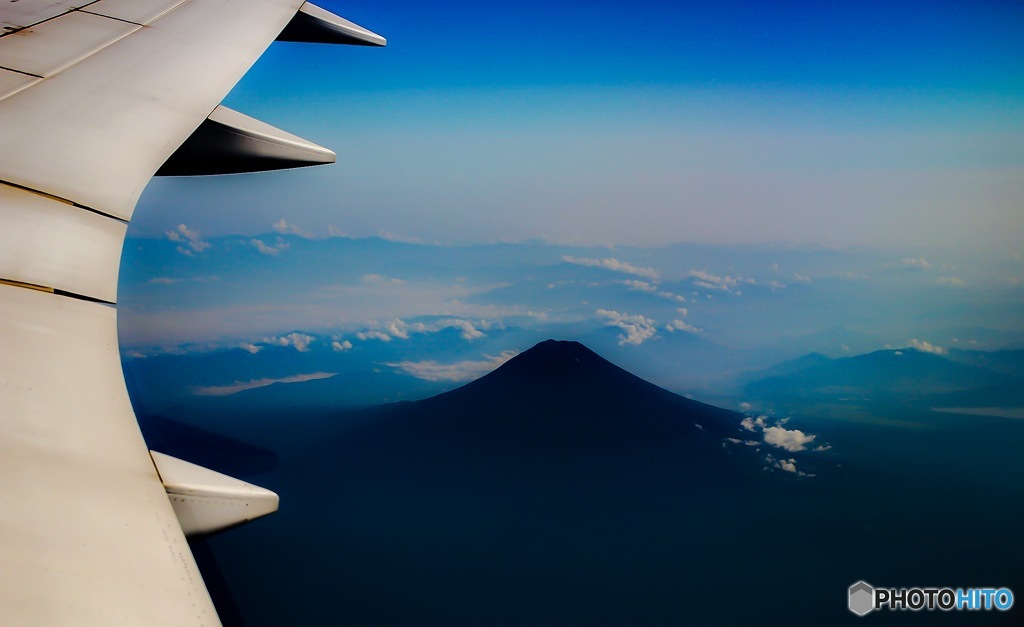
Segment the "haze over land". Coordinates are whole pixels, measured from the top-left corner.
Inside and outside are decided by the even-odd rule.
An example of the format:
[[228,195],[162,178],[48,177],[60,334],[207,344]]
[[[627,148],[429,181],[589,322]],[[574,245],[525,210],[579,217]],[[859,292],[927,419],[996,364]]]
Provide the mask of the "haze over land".
[[207,238],[187,227],[170,230],[160,239],[129,238],[121,278],[120,326],[122,349],[132,372],[155,374],[151,398],[214,397],[280,384],[335,391],[336,403],[368,404],[421,396],[480,377],[522,349],[549,337],[581,340],[646,378],[677,392],[744,402],[732,380],[740,374],[815,352],[835,358],[906,347],[945,357],[958,350],[989,351],[1024,347],[1024,263],[1011,256],[955,254],[943,251],[680,245],[662,248],[588,248],[532,242],[457,247],[367,239],[299,235],[300,228],[280,220],[275,231],[255,236]]
[[[429,5],[402,1],[383,4],[350,2],[329,7],[389,37],[385,50],[275,44],[231,94],[226,104],[338,150],[338,165],[283,173],[153,181],[142,198],[126,244],[121,287],[121,340],[127,357],[245,347],[260,362],[259,347],[291,346],[298,352],[335,349],[413,376],[462,382],[545,337],[584,339],[648,379],[682,392],[712,385],[715,380],[815,351],[834,357],[909,346],[935,352],[958,348],[990,350],[1022,346],[1024,199],[1024,13],[1016,3],[796,3],[553,2],[490,6],[452,2]],[[260,366],[244,377],[189,382],[200,389],[341,371],[342,366],[290,372]]]

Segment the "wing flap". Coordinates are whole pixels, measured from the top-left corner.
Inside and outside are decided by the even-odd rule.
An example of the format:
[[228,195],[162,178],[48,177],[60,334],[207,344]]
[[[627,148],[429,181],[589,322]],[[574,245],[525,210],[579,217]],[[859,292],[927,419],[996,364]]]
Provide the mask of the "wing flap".
[[125,223],[37,194],[0,183],[0,279],[38,285],[108,302],[116,301],[120,249],[127,227]]

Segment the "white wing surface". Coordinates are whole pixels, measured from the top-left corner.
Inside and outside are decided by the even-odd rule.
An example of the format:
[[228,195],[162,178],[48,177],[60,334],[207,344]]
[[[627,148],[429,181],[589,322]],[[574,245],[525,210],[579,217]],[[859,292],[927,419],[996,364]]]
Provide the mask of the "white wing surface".
[[[332,153],[229,110],[218,109],[219,102],[284,28],[288,39],[384,45],[383,38],[299,0],[100,0],[96,1],[4,0],[0,6],[0,287],[0,625],[212,625],[220,623],[168,497],[168,477],[162,481],[139,430],[127,393],[118,353],[115,304],[120,250],[136,201],[153,174],[175,154],[173,173],[237,172],[333,161]],[[204,486],[200,470],[157,456],[165,473],[173,469],[175,507],[184,502],[217,501],[218,488],[262,500],[263,509],[274,507],[256,487],[233,484],[220,474]],[[219,520],[205,527],[190,514],[193,528],[213,530],[245,519]]]

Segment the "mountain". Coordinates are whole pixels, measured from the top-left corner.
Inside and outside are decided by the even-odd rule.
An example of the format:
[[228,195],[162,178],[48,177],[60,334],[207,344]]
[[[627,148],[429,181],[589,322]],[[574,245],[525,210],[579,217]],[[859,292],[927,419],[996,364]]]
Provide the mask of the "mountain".
[[997,372],[1011,375],[1024,379],[1024,350],[1011,350],[983,351],[956,349],[949,349],[948,358],[955,362],[988,369]]
[[[545,341],[515,357],[491,373],[461,388],[423,400],[342,412],[303,423],[301,414],[244,426],[247,441],[277,454],[277,468],[257,479],[283,496],[280,513],[207,542],[213,552],[233,589],[216,595],[254,597],[240,606],[259,610],[243,617],[247,624],[276,624],[289,619],[305,624],[324,624],[343,614],[348,624],[421,625],[629,624],[674,625],[683,614],[705,622],[718,610],[693,608],[697,594],[717,595],[723,580],[735,581],[734,562],[747,548],[741,543],[703,541],[725,527],[767,524],[760,513],[738,516],[748,499],[801,483],[793,474],[764,472],[748,446],[737,455],[723,446],[723,436],[740,434],[740,415],[673,394],[620,369],[577,342]],[[283,595],[304,598],[344,598],[344,607],[330,607],[275,601]],[[266,570],[302,574],[300,582],[268,584]],[[248,550],[246,535],[264,527],[260,545],[276,547],[270,552]],[[699,592],[683,596],[678,591],[696,586]]]
[[984,367],[955,362],[943,356],[907,348],[896,350],[883,350],[853,357],[822,361],[820,356],[809,356],[777,368],[778,373],[747,383],[743,388],[745,393],[754,398],[771,400],[788,404],[822,401],[899,401],[903,403],[921,401],[930,397],[996,387],[1010,387],[1021,384],[1013,375],[994,371]]
[[676,395],[643,380],[605,360],[580,343],[548,340],[521,354],[489,374],[458,389],[421,401],[391,405],[371,410],[376,429],[384,425],[409,437],[422,438],[436,434],[470,440],[476,445],[516,450],[523,444],[559,454],[592,446],[607,448],[625,447],[626,443],[663,442],[667,439],[690,446],[699,440],[702,432],[708,437],[734,431],[743,416]]
[[742,383],[747,384],[766,379],[789,376],[805,370],[831,362],[832,360],[826,356],[816,352],[812,352],[791,360],[784,361],[764,369],[743,373],[738,376],[737,380]]
[[[894,585],[919,585],[914,582],[993,580],[1018,589],[1020,500],[1005,498],[1024,478],[1014,456],[1024,436],[1017,423],[989,423],[989,431],[902,430],[859,424],[814,441],[835,444],[826,452],[791,446],[808,434],[785,422],[753,432],[739,426],[742,416],[667,392],[621,369],[576,342],[545,341],[475,382],[429,399],[327,414],[302,412],[230,415],[179,438],[168,431],[196,417],[177,415],[161,423],[163,443],[180,447],[168,452],[189,459],[185,437],[198,438],[196,454],[210,454],[227,430],[246,443],[229,449],[230,455],[260,455],[245,468],[217,468],[276,490],[282,497],[279,513],[193,544],[204,574],[227,625],[328,624],[407,626],[635,625],[724,624],[854,624],[841,592],[863,576]],[[995,452],[982,464],[949,464],[950,454],[981,460],[981,451]],[[927,624],[947,624],[957,617],[929,615]],[[802,592],[797,616],[790,598],[794,589]],[[956,490],[958,507],[949,509],[949,490]]]

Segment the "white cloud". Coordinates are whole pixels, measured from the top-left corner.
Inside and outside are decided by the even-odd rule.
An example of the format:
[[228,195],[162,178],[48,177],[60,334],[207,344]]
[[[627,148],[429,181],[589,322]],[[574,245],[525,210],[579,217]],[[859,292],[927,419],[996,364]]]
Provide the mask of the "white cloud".
[[351,237],[348,233],[337,227],[333,225],[329,225],[327,228],[328,233],[328,237],[347,238],[351,239]]
[[200,253],[210,248],[212,245],[202,239],[198,232],[190,229],[185,224],[179,224],[175,230],[167,231],[165,234],[169,240],[183,244],[182,246],[178,246],[176,250],[180,253],[187,256],[193,256],[194,253]]
[[383,239],[394,242],[417,244],[423,243],[423,239],[403,235],[384,230],[378,231],[378,236]]
[[253,238],[249,243],[255,247],[262,254],[272,256],[277,256],[281,251],[286,250],[291,246],[288,243],[279,241],[275,246],[270,246],[264,243],[262,240]]
[[788,459],[777,459],[769,454],[764,458],[769,465],[766,469],[776,469],[795,474],[802,477],[814,477],[815,475],[806,473],[797,469],[796,464],[796,460],[792,458]]
[[701,287],[725,292],[737,295],[741,295],[740,291],[735,289],[740,283],[757,284],[754,280],[749,278],[728,276],[720,276],[709,273],[704,270],[691,270],[688,275],[698,280],[693,283]]
[[697,335],[703,334],[703,329],[695,326],[682,320],[672,320],[666,327],[669,332],[680,331]]
[[619,336],[619,344],[624,345],[628,344],[639,345],[656,335],[657,329],[657,323],[652,319],[639,315],[630,315],[610,310],[598,309],[597,315],[607,320],[608,326],[616,326],[625,333]]
[[364,341],[369,340],[377,340],[387,342],[391,341],[392,337],[380,331],[370,330],[359,332],[358,331],[357,336],[359,339]]
[[[373,328],[362,331],[356,334],[360,340],[378,340],[387,342],[393,339],[409,339],[410,334],[435,333],[448,328],[456,328],[461,330],[460,336],[469,342],[487,336],[471,322],[467,320],[455,318],[437,320],[429,324],[424,322],[408,323],[400,319],[396,319],[377,324]],[[478,325],[486,329],[490,326],[487,322],[481,320]]]
[[624,285],[631,291],[635,291],[654,294],[665,299],[678,302],[686,302],[686,298],[668,291],[663,290],[659,290],[658,280],[649,281],[629,279],[616,282]]
[[947,353],[947,349],[940,346],[934,345],[926,341],[920,341],[916,339],[910,339],[910,346],[919,351],[939,355],[943,355]]
[[289,384],[329,378],[334,376],[338,373],[317,372],[308,374],[301,374],[280,378],[263,378],[245,382],[237,381],[233,385],[217,386],[195,386],[191,388],[192,393],[199,396],[228,396],[244,391],[268,386],[276,383]]
[[939,277],[938,281],[940,284],[949,285],[956,287],[961,287],[966,285],[966,281],[962,279],[955,276],[951,276],[947,277]]
[[806,434],[799,430],[789,430],[776,426],[764,428],[764,439],[765,443],[778,447],[790,452],[794,452],[806,450],[808,445],[816,439],[816,435]]
[[255,354],[261,351],[263,347],[255,344],[249,343],[243,343],[238,346],[242,349],[245,350],[251,354]]
[[923,257],[919,257],[917,258],[904,258],[900,261],[900,265],[904,267],[921,269],[922,270],[928,270],[931,268],[931,264]]
[[442,328],[459,328],[461,332],[460,336],[464,339],[468,341],[481,338],[486,336],[483,332],[474,327],[472,323],[468,321],[459,319],[453,319],[449,320],[441,321]]
[[307,352],[310,345],[316,340],[312,336],[296,332],[286,335],[265,340],[266,343],[284,347],[292,346],[297,352]]
[[736,438],[725,438],[725,441],[734,444],[740,444],[753,447],[759,446],[761,442],[754,440],[744,440]]
[[777,460],[776,465],[779,468],[785,471],[796,473],[797,471],[795,464],[795,459],[790,458],[789,460]]
[[809,284],[812,282],[810,277],[803,275],[799,273],[794,273],[793,277],[795,281],[800,283]]
[[378,274],[366,274],[361,277],[361,281],[365,284],[380,286],[399,286],[405,283],[403,280]]
[[[703,329],[689,323],[680,319],[676,319],[669,323],[666,327],[669,332],[680,331],[698,335],[703,334]],[[680,315],[684,317],[688,315],[688,310],[685,308],[678,308],[677,311]]]
[[342,341],[334,340],[331,345],[333,351],[338,352],[344,352],[348,350],[352,349],[353,346],[351,342],[347,340]]
[[[789,418],[776,421],[774,425],[769,425],[767,416],[762,415],[755,418],[747,416],[741,421],[740,426],[744,429],[751,432],[763,431],[763,441],[767,444],[792,452],[804,451],[816,439],[816,435],[808,434],[796,429],[790,430],[782,427],[789,422]],[[815,451],[828,450],[831,446],[826,445],[817,447]]]
[[619,282],[620,283],[627,286],[631,291],[652,292],[657,291],[658,287],[650,282],[639,280],[624,280]]
[[293,234],[308,239],[313,239],[314,237],[312,233],[308,232],[293,224],[288,223],[282,218],[272,225],[273,230],[281,234]]
[[370,339],[380,339],[387,342],[391,339],[409,339],[410,332],[423,332],[425,329],[425,325],[418,323],[409,324],[400,319],[393,319],[380,324],[374,329],[368,330],[366,333]]
[[565,262],[577,265],[592,267],[601,267],[612,271],[624,273],[647,278],[653,280],[657,280],[659,276],[658,272],[652,268],[638,267],[623,261],[613,258],[596,259],[592,258],[580,258],[566,255],[562,258]]
[[486,359],[479,361],[462,361],[450,364],[443,364],[432,360],[415,362],[411,361],[383,364],[387,366],[400,369],[413,377],[429,381],[463,382],[475,379],[490,372],[518,354],[517,351],[504,351],[498,356],[485,356]]
[[748,416],[741,421],[741,426],[748,431],[754,432],[759,429],[763,429],[766,424],[766,416],[757,416],[755,419]]

